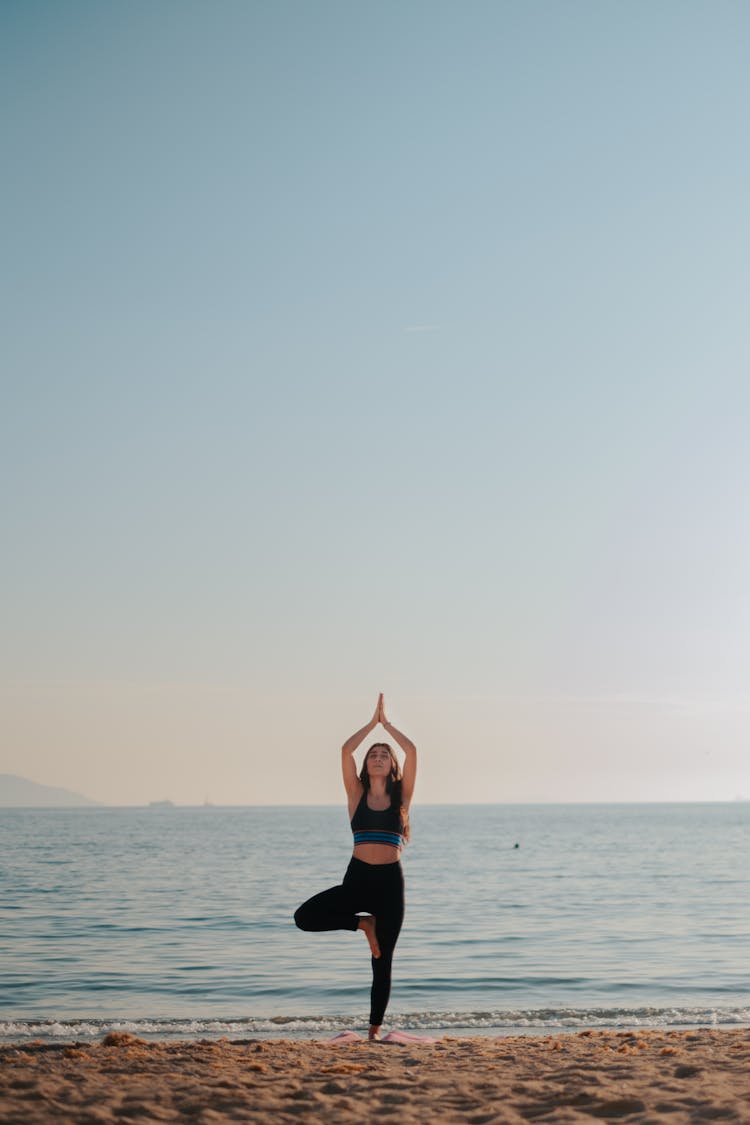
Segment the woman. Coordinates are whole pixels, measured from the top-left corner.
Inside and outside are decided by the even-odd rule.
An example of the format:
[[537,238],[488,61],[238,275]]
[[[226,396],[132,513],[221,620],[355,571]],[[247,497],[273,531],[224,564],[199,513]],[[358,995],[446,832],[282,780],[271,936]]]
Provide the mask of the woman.
[[[296,925],[304,931],[363,930],[371,951],[373,978],[371,997],[369,1040],[378,1039],[390,993],[392,958],[403,920],[404,908],[404,886],[399,853],[409,835],[408,816],[416,774],[416,746],[386,719],[382,692],[372,720],[348,739],[342,747],[342,769],[354,842],[353,854],[342,884],[317,894],[299,907],[295,914]],[[380,723],[406,754],[402,773],[392,748],[386,743],[374,743],[367,752],[361,772],[357,775],[354,752],[369,732]]]

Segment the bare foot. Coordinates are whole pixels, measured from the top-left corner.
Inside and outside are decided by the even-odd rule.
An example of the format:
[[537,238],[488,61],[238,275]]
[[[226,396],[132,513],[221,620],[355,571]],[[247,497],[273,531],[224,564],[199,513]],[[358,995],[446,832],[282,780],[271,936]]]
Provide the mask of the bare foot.
[[379,958],[381,954],[375,931],[375,917],[369,914],[368,916],[360,917],[358,923],[358,928],[364,931],[368,941],[373,958]]
[[381,1026],[370,1025],[368,1033],[368,1041],[375,1041],[380,1040]]

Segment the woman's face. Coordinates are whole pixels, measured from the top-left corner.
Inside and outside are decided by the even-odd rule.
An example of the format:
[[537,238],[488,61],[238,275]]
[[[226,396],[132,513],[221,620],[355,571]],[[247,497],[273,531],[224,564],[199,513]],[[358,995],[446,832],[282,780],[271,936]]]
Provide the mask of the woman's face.
[[390,775],[391,769],[391,758],[388,749],[384,746],[375,746],[368,752],[367,761],[367,769],[370,777],[381,777],[386,778]]

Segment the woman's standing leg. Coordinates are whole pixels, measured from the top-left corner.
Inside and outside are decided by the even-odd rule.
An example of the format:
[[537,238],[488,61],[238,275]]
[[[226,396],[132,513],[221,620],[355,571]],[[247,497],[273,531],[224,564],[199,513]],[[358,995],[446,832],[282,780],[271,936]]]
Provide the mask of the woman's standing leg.
[[375,901],[371,907],[376,917],[376,933],[380,949],[380,958],[372,958],[373,978],[371,992],[370,1028],[371,1035],[379,1033],[390,996],[393,955],[403,922],[404,912],[404,886],[402,869],[399,864],[388,868],[383,885],[379,887]]

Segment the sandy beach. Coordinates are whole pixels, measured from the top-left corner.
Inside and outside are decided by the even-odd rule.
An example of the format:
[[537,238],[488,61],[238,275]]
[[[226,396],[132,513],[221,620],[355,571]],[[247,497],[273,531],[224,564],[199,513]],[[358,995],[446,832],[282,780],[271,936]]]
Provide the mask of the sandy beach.
[[477,1125],[533,1121],[586,1122],[593,1118],[631,1122],[750,1121],[750,1029],[684,1031],[588,1032],[552,1037],[452,1038],[409,1044],[314,1041],[147,1042],[125,1034],[111,1034],[97,1044],[22,1044],[0,1048],[0,1118],[6,1125],[42,1122],[97,1123],[130,1121],[298,1123],[304,1121],[346,1125],[377,1118],[401,1122],[467,1122]]

